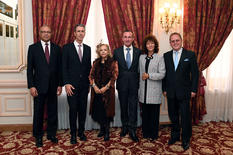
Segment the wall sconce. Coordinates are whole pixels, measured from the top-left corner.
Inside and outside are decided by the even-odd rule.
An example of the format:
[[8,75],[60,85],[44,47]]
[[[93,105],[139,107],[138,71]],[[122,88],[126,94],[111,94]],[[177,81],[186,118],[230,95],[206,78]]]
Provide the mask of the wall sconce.
[[160,24],[161,24],[163,29],[165,29],[165,32],[168,33],[170,29],[174,26],[174,23],[180,24],[180,20],[181,14],[182,13],[180,9],[178,9],[178,5],[175,3],[173,4],[173,8],[172,6],[171,8],[169,3],[164,3],[164,7],[163,7],[159,9],[160,17]]

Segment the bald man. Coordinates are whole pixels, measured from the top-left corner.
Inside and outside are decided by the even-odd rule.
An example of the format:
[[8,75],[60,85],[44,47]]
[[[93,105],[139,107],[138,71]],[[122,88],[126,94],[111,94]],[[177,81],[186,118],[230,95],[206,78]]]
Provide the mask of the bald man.
[[27,76],[28,88],[30,89],[30,93],[34,99],[34,103],[33,126],[33,135],[36,140],[36,147],[43,147],[43,122],[44,108],[45,102],[47,105],[48,122],[47,133],[47,139],[57,144],[58,140],[56,137],[57,125],[58,120],[57,111],[57,96],[61,94],[62,90],[61,67],[61,50],[59,46],[54,44],[50,41],[52,34],[50,26],[43,25],[39,31],[40,41],[29,46],[27,59],[28,63],[27,70]]

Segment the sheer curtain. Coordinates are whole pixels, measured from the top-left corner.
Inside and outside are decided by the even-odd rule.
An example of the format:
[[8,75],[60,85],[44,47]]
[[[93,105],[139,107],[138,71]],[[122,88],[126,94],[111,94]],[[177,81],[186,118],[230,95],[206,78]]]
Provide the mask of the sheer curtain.
[[213,62],[206,70],[206,78],[207,84],[205,97],[207,109],[207,114],[203,119],[205,122],[210,121],[232,121],[233,119],[233,31],[231,31],[231,33],[228,37],[223,46],[220,52],[216,58]]

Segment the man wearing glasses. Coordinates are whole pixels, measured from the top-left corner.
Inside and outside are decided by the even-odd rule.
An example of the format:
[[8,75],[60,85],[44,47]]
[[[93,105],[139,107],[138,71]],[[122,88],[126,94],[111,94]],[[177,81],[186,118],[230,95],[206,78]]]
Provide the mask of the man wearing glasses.
[[50,41],[51,37],[51,28],[45,25],[40,28],[39,35],[41,40],[40,41],[29,46],[27,59],[28,63],[27,70],[27,77],[28,87],[30,90],[30,94],[33,96],[34,100],[33,126],[33,135],[36,139],[36,147],[43,147],[43,123],[44,109],[44,105],[47,104],[48,123],[47,132],[47,139],[54,143],[58,143],[58,139],[56,138],[57,124],[58,120],[57,111],[57,96],[61,94],[62,90],[61,85],[62,87],[61,61],[61,50],[59,46],[54,44]]
[[192,129],[190,109],[190,99],[196,96],[197,89],[198,83],[198,79],[199,73],[195,53],[182,48],[182,38],[180,34],[175,32],[170,35],[170,43],[172,50],[164,54],[164,57],[166,69],[166,74],[163,80],[163,94],[167,97],[168,105],[168,112],[172,125],[171,133],[171,137],[168,143],[170,145],[174,144],[175,142],[180,140],[180,132],[182,128],[182,135],[181,133],[182,141],[182,146],[185,151],[189,148],[190,139],[192,134]]

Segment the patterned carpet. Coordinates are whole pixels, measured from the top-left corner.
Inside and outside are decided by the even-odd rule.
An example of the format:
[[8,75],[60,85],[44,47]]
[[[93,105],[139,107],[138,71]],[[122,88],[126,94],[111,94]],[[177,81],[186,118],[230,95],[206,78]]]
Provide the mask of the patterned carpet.
[[35,155],[39,154],[52,155],[71,155],[75,154],[96,155],[156,155],[160,154],[164,155],[173,154],[184,154],[197,155],[201,154],[206,155],[217,155],[215,154],[224,155],[233,155],[233,123],[225,122],[212,122],[208,123],[203,123],[197,126],[193,126],[193,135],[189,149],[184,152],[181,146],[181,142],[178,142],[173,145],[167,145],[169,138],[170,128],[166,126],[161,126],[159,134],[159,138],[155,141],[151,141],[146,139],[141,139],[141,130],[139,127],[137,133],[140,139],[140,142],[136,143],[131,140],[128,135],[124,138],[120,138],[120,128],[111,128],[111,137],[109,142],[104,142],[102,138],[97,138],[98,130],[86,131],[86,133],[88,140],[85,142],[78,141],[77,145],[71,145],[69,141],[70,139],[69,130],[62,130],[58,131],[57,136],[59,140],[58,144],[54,144],[47,140],[45,135],[43,141],[45,145],[41,148],[36,148],[35,145],[34,139],[31,132],[20,132],[6,131],[0,132],[0,155],[16,155],[28,154]]

